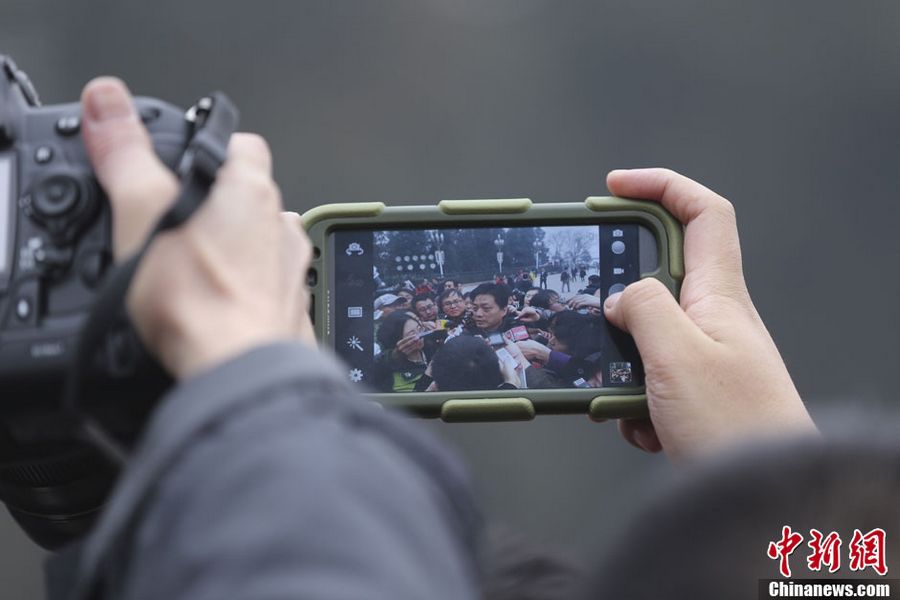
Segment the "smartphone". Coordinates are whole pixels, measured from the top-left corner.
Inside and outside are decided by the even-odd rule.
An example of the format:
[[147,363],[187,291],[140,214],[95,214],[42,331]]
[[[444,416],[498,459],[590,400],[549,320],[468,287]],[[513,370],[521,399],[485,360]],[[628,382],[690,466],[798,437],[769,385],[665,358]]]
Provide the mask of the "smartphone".
[[[540,413],[588,413],[595,417],[632,417],[646,414],[643,365],[633,339],[604,320],[602,302],[632,282],[651,276],[662,280],[677,297],[683,273],[681,225],[656,203],[594,196],[583,203],[535,204],[528,199],[443,201],[436,206],[388,207],[380,203],[326,205],[310,211],[302,218],[315,247],[310,278],[313,320],[319,340],[344,360],[348,378],[378,402],[411,410],[415,414],[453,420],[529,419]],[[504,380],[500,370],[513,362],[525,366],[517,384]],[[416,332],[416,344],[398,343]]]

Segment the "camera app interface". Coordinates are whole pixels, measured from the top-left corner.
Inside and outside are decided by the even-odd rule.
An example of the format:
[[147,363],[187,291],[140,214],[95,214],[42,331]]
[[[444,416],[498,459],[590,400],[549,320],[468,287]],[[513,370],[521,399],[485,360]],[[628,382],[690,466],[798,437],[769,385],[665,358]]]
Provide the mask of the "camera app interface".
[[332,235],[334,261],[330,305],[336,351],[348,364],[348,378],[376,392],[393,393],[436,391],[591,388],[643,385],[643,371],[632,339],[607,323],[601,306],[606,298],[640,277],[638,224],[606,224],[539,227],[410,229],[379,231],[338,231]]

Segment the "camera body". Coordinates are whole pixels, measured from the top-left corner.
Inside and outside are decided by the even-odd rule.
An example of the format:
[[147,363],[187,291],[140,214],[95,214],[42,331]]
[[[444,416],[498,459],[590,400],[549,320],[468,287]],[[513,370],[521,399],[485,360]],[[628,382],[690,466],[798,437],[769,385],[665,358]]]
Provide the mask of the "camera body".
[[[78,337],[112,262],[111,207],[94,176],[81,136],[81,106],[77,103],[41,106],[32,84],[10,59],[0,54],[0,499],[27,533],[44,548],[54,548],[84,533],[92,522],[116,478],[116,472],[96,448],[74,435],[73,416],[62,411],[60,403],[66,372],[75,357]],[[129,444],[137,438],[153,406],[170,381],[158,364],[145,353],[123,311],[84,374],[84,410],[120,443]],[[155,99],[136,98],[136,108],[163,163],[175,170],[195,130],[194,118],[177,107]]]
[[[27,392],[28,382],[58,380],[72,357],[74,342],[106,270],[112,261],[111,215],[109,204],[95,179],[80,135],[80,105],[76,103],[41,107],[30,83],[9,59],[0,57],[0,204],[0,388],[3,402],[7,401],[10,387]],[[158,100],[139,98],[135,103],[162,161],[173,168],[183,153],[191,129],[182,110]],[[105,354],[96,362],[97,375],[116,379],[134,375],[137,364],[136,342],[127,327],[109,337]]]

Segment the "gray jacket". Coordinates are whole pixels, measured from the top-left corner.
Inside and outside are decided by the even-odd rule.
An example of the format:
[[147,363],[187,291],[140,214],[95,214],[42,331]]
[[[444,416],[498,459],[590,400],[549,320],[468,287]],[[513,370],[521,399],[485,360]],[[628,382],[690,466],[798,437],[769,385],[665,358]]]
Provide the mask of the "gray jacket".
[[[346,369],[313,348],[298,344],[276,344],[257,349],[178,386],[161,403],[102,516],[79,554],[75,585],[61,585],[57,576],[49,595],[64,593],[70,599],[111,598],[118,600],[334,599],[433,600],[474,598],[477,594],[475,547],[480,522],[461,464],[411,422],[361,399],[347,381]],[[50,575],[61,572],[59,565],[49,564]]]

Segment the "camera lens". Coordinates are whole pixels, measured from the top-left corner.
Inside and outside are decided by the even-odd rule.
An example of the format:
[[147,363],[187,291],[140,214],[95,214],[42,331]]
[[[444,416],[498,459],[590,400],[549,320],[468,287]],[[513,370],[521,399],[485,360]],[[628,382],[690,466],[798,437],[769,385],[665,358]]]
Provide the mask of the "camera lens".
[[55,175],[46,179],[38,185],[34,195],[33,206],[40,215],[47,218],[59,217],[69,212],[77,205],[80,195],[80,188],[78,182],[69,175]]

